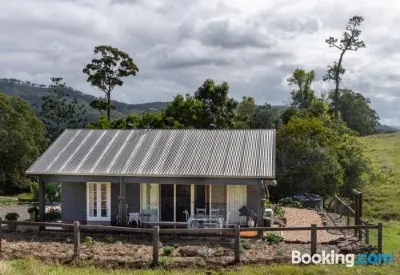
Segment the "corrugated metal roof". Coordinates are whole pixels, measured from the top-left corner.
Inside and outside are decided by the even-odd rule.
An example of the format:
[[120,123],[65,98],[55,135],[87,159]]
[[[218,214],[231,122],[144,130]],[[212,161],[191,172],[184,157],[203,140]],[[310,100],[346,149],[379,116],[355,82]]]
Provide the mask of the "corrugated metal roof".
[[169,177],[206,177],[275,178],[275,130],[164,130],[149,129],[115,130],[67,129],[61,135],[27,171],[27,175],[96,175],[119,176],[146,176]]

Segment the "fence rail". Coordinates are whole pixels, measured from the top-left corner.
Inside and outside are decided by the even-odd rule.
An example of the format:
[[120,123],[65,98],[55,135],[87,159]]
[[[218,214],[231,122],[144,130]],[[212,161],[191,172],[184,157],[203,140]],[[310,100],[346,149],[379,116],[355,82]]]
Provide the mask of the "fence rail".
[[[76,220],[73,224],[57,223],[36,222],[16,221],[2,221],[0,218],[0,224],[12,224],[30,226],[36,226],[40,228],[51,227],[67,228],[73,230],[74,257],[79,257],[81,245],[80,242],[80,234],[82,230],[94,230],[106,233],[112,231],[134,233],[145,233],[152,235],[153,257],[152,265],[158,265],[159,261],[159,238],[160,234],[199,234],[222,233],[232,233],[226,235],[229,237],[234,238],[234,248],[235,262],[240,262],[240,232],[253,231],[271,232],[290,231],[310,231],[311,248],[310,246],[311,255],[313,255],[317,252],[317,232],[321,230],[363,230],[367,232],[372,229],[378,230],[378,253],[382,253],[382,222],[376,225],[372,224],[364,224],[348,226],[329,226],[317,227],[314,223],[309,227],[278,227],[274,228],[270,227],[241,228],[236,224],[234,228],[210,229],[212,228],[196,229],[162,229],[158,226],[154,226],[153,228],[136,228],[80,224],[80,222]],[[1,252],[1,240],[0,242],[0,254]],[[0,236],[2,230],[0,225]]]

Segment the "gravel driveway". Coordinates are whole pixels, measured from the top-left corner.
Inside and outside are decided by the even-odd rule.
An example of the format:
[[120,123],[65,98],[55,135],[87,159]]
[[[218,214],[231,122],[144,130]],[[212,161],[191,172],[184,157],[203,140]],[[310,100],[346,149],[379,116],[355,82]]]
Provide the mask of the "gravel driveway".
[[[286,227],[309,227],[313,224],[316,224],[318,228],[323,226],[322,219],[318,212],[314,210],[305,209],[289,208],[284,208],[285,212],[284,216],[287,220]],[[289,241],[310,242],[311,238],[311,231],[283,231],[283,237],[285,241]],[[332,234],[325,230],[317,230],[317,242],[328,242],[332,240],[337,239],[339,236],[335,234]]]

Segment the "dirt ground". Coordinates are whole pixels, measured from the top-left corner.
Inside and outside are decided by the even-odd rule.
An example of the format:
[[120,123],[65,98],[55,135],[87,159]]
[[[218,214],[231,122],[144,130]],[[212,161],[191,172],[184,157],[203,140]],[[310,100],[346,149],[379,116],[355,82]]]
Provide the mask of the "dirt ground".
[[[138,244],[124,243],[120,241],[111,244],[107,243],[99,242],[89,245],[82,244],[79,260],[73,261],[73,245],[69,243],[52,242],[22,241],[8,241],[3,244],[0,259],[18,259],[28,257],[33,257],[41,260],[66,264],[71,263],[77,264],[82,263],[88,263],[107,268],[121,267],[138,268],[147,267],[151,264],[152,256],[152,247],[150,243],[146,244]],[[228,266],[232,264],[234,259],[233,242],[225,242],[220,244],[216,243],[209,243],[206,245],[198,245],[174,244],[174,251],[167,258],[164,254],[164,249],[160,248],[160,261],[166,265],[173,267],[184,267],[197,266],[210,268]],[[243,240],[244,246],[241,257],[243,263],[289,262],[291,258],[291,251],[295,249],[309,254],[310,250],[309,245],[303,244],[294,244],[280,243],[271,245],[262,240],[254,239]],[[181,251],[187,249],[197,252],[195,256],[182,256]],[[324,249],[329,251],[336,248],[333,246],[321,246],[317,249]]]

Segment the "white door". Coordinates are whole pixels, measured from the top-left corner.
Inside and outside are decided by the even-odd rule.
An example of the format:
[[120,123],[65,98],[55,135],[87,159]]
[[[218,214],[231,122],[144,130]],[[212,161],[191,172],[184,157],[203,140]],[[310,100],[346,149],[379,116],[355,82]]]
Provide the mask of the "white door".
[[245,185],[228,185],[227,188],[227,212],[231,211],[230,213],[229,220],[229,224],[235,224],[246,225],[246,217],[244,216],[239,216],[239,209],[242,207],[247,205],[247,186]]

